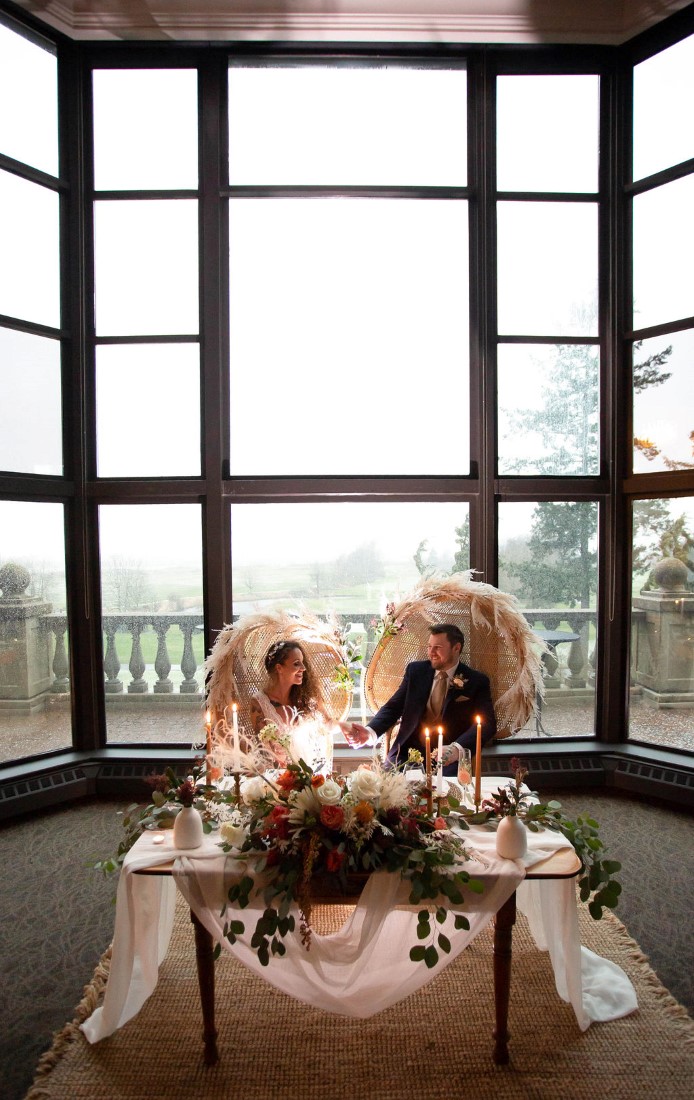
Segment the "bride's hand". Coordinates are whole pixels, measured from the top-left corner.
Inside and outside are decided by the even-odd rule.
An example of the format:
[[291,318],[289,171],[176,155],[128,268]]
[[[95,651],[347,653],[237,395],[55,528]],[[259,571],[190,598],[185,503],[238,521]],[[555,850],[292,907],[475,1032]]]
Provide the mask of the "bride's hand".
[[348,743],[353,748],[359,748],[372,742],[373,736],[372,732],[360,723],[342,723],[341,728]]

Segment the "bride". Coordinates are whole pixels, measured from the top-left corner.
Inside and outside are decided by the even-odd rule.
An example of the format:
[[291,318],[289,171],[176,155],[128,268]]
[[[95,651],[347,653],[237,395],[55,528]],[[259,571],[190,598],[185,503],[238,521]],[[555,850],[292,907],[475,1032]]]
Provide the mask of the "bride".
[[282,767],[301,758],[312,767],[332,759],[332,735],[339,725],[327,716],[318,679],[314,677],[302,646],[296,640],[281,640],[274,643],[266,653],[264,662],[267,678],[264,691],[259,691],[251,698],[251,723],[257,738],[263,731],[262,742],[275,758],[277,765]]

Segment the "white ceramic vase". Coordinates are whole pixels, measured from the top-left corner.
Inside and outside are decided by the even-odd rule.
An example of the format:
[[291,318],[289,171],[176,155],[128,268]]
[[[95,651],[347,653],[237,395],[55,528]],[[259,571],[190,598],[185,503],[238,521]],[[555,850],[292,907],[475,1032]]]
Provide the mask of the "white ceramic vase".
[[201,815],[195,807],[182,807],[174,819],[173,832],[173,842],[175,847],[181,849],[194,849],[201,845],[203,837],[203,825]]
[[498,825],[496,835],[496,849],[499,856],[509,859],[517,859],[523,857],[527,850],[527,829],[522,819],[516,816],[506,816],[501,819]]

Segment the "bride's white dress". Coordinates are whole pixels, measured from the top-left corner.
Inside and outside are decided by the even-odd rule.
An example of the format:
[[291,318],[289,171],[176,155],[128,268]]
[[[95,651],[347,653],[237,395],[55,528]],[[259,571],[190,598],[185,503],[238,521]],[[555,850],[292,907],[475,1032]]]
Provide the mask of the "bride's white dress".
[[282,737],[289,737],[289,754],[294,762],[302,760],[315,771],[328,763],[332,764],[332,743],[334,723],[324,717],[319,711],[303,712],[292,706],[276,704],[264,693],[259,691],[252,697],[268,723],[274,723]]

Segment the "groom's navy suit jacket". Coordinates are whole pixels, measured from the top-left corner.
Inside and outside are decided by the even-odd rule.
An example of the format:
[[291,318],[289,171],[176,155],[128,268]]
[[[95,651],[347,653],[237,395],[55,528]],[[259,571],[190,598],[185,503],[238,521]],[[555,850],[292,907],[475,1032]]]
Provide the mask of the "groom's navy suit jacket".
[[[423,721],[435,674],[429,660],[411,662],[407,667],[402,682],[394,694],[367,724],[380,736],[400,720],[400,728],[388,754],[388,761],[403,764],[411,747],[424,751]],[[476,715],[480,717],[482,724],[482,739],[485,744],[496,735],[496,722],[488,677],[460,662],[455,672],[454,680],[463,681],[462,687],[452,682],[447,693],[440,722],[444,729],[444,744],[456,742],[474,752],[476,744]],[[455,774],[457,767],[453,764],[444,769],[446,774]],[[432,749],[437,743],[434,725],[432,729]]]

